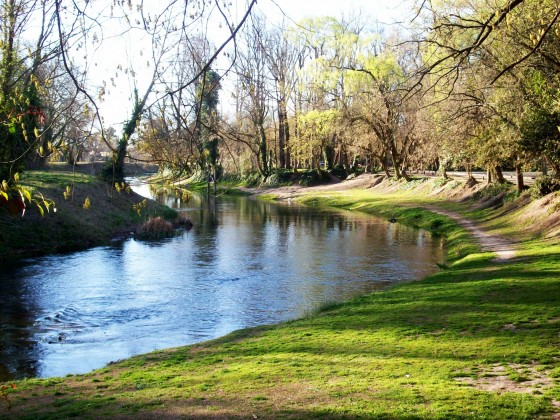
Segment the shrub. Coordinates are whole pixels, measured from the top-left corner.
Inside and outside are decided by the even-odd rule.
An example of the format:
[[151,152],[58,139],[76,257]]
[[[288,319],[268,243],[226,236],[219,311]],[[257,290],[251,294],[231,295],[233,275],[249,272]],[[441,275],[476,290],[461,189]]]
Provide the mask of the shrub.
[[242,185],[246,187],[254,187],[259,186],[262,180],[262,176],[257,172],[252,172],[243,176],[243,177],[241,181]]
[[300,179],[299,184],[303,186],[311,186],[319,184],[324,181],[328,179],[325,172],[318,170],[309,170],[302,173]]
[[548,176],[540,176],[535,179],[534,184],[530,188],[530,193],[533,198],[536,199],[543,197],[553,192],[560,191],[560,179]]
[[274,187],[285,185],[290,183],[292,178],[293,173],[291,171],[283,169],[278,169],[270,174],[265,182],[265,186]]
[[342,180],[344,180],[347,178],[348,174],[348,173],[345,168],[342,164],[338,164],[334,166],[334,167],[330,172],[332,173],[331,174]]
[[488,199],[493,198],[501,194],[504,196],[508,196],[510,194],[516,194],[513,185],[507,182],[505,183],[492,183],[481,189],[474,194],[473,195],[473,199],[477,200],[480,199]]
[[174,232],[174,228],[172,223],[166,220],[161,217],[156,217],[154,218],[150,218],[140,226],[136,230],[137,238],[142,239],[159,239],[167,237],[173,236]]
[[188,218],[186,214],[180,212],[177,218],[174,222],[175,227],[184,229],[188,231],[189,230],[193,227],[193,225],[192,221]]

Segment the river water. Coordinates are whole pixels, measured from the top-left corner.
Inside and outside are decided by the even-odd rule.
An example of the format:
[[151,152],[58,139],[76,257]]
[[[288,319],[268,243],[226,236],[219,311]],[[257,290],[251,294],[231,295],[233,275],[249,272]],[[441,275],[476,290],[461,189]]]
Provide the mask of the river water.
[[219,197],[213,200],[190,194],[182,197],[159,197],[169,205],[185,212],[194,224],[193,230],[173,238],[152,242],[144,242],[131,239],[111,247],[100,247],[73,253],[25,260],[16,267],[0,269],[0,329],[0,381],[25,377],[47,377],[86,372],[117,360],[158,349],[194,343],[218,337],[240,328],[275,323],[303,316],[325,302],[341,301],[397,283],[419,279],[435,271],[435,262],[444,259],[444,241],[425,231],[413,229],[363,214],[265,202],[244,198]]

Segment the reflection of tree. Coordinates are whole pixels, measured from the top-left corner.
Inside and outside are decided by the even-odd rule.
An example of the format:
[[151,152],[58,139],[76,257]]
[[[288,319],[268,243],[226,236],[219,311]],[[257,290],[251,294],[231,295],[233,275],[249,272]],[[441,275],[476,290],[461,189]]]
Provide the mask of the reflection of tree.
[[33,295],[25,291],[26,287],[16,277],[11,275],[10,271],[0,271],[3,280],[0,284],[0,295],[3,299],[2,308],[0,312],[0,323],[2,327],[0,333],[0,381],[30,377],[38,376],[39,355],[36,341],[34,343],[31,327],[37,317],[35,307],[28,299],[33,299]]

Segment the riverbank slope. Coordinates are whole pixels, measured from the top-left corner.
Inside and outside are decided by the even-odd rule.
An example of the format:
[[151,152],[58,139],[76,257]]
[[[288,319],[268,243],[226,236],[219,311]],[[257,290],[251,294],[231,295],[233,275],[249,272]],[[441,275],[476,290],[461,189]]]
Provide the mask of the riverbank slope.
[[168,218],[176,218],[176,212],[151,200],[147,200],[126,188],[113,189],[93,175],[67,168],[54,167],[39,171],[30,171],[23,174],[22,185],[41,195],[46,199],[53,202],[53,206],[42,216],[36,204],[28,204],[24,217],[15,217],[0,208],[0,262],[12,261],[17,259],[81,249],[94,246],[108,244],[112,241],[127,237],[134,228],[149,216],[162,216]]
[[[555,224],[557,195],[530,204],[523,197],[485,207],[493,198],[481,195],[474,201],[465,201],[467,186],[428,185],[425,181],[402,183],[371,178],[372,185],[333,186],[290,193],[285,199],[301,200],[310,205],[330,205],[368,212],[445,234],[449,239],[449,257],[440,272],[421,281],[405,284],[347,302],[328,305],[307,318],[278,325],[242,330],[210,342],[138,356],[85,375],[18,382],[5,392],[12,409],[0,411],[0,416],[24,418],[96,417],[101,416],[160,418],[447,418],[558,418],[560,395],[560,248]],[[516,253],[500,260],[473,236],[470,229],[449,215],[468,220],[485,235],[506,239]],[[268,199],[279,199],[282,189],[266,191]],[[449,191],[436,192],[441,187]]]

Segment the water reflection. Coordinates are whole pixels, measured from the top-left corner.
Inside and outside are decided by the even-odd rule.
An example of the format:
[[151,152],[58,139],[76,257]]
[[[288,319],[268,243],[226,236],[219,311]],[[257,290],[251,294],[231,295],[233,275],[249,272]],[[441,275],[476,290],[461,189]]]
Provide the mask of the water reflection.
[[115,360],[156,349],[197,342],[223,335],[235,329],[299,317],[322,302],[345,299],[384,287],[392,283],[417,279],[433,271],[435,262],[443,258],[442,241],[425,232],[412,229],[357,213],[346,213],[270,203],[241,198],[221,198],[208,200],[203,195],[173,195],[159,197],[173,206],[181,208],[194,223],[193,229],[179,237],[153,242],[128,241],[116,247],[103,247],[75,253],[28,260],[20,268],[0,269],[0,292],[4,303],[0,310],[0,379],[35,376],[45,377],[85,372]]

